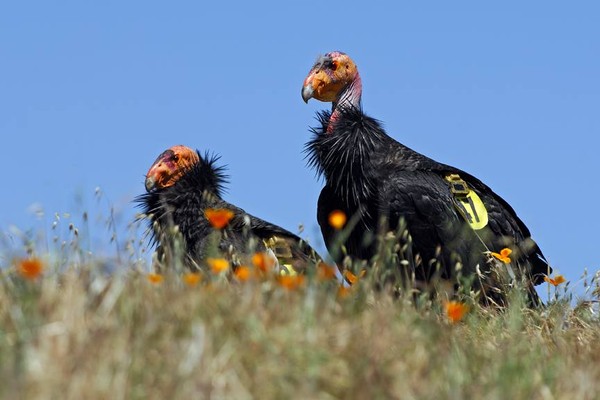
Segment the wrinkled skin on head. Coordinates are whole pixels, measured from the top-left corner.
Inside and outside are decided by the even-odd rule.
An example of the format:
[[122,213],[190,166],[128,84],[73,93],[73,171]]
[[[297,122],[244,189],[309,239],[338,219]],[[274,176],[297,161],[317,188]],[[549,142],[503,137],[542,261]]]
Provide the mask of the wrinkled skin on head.
[[176,145],[168,149],[159,155],[146,174],[145,185],[147,192],[168,187],[174,185],[185,172],[195,164],[199,162],[199,157],[196,151],[188,147],[181,145]]
[[302,97],[306,103],[311,97],[324,102],[337,102],[343,92],[358,77],[358,71],[356,65],[349,56],[342,52],[334,51],[319,57],[304,81],[302,92]]

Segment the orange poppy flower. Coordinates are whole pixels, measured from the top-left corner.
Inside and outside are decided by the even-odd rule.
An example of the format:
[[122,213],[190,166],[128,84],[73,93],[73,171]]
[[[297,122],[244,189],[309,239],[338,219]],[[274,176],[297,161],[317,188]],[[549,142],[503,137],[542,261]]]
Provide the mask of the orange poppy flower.
[[507,264],[511,262],[511,260],[509,256],[512,252],[512,250],[508,248],[505,248],[500,251],[500,253],[492,252],[491,253],[492,256],[506,264]]
[[358,276],[354,274],[349,270],[345,270],[343,274],[343,275],[350,284],[354,285],[360,278],[364,277],[366,273],[366,269],[362,269],[364,270],[361,270]]
[[347,217],[345,213],[343,211],[339,210],[334,210],[329,214],[328,219],[329,225],[333,227],[334,229],[338,230],[342,229],[345,225],[347,221]]
[[29,280],[33,280],[39,277],[42,273],[44,268],[43,264],[40,259],[34,258],[26,259],[20,261],[17,267],[19,274],[24,278]]
[[212,273],[217,274],[219,274],[229,269],[229,263],[226,259],[220,258],[207,258],[206,261],[207,263],[211,269]]
[[217,229],[222,229],[228,225],[230,221],[234,216],[234,211],[227,209],[214,209],[210,208],[205,210],[204,214],[207,219],[212,226]]
[[298,288],[303,285],[304,281],[304,275],[279,275],[277,278],[277,282],[283,287],[289,290],[294,290]]
[[264,252],[258,252],[253,255],[252,260],[253,265],[261,271],[266,272],[270,270],[274,267],[275,263],[275,259],[270,255]]
[[252,277],[252,270],[247,266],[242,265],[238,267],[237,267],[234,273],[235,276],[237,280],[244,282],[248,280]]
[[183,280],[188,286],[193,287],[197,285],[202,279],[202,277],[200,273],[195,272],[193,273],[187,273],[183,275]]
[[343,286],[345,285],[340,285],[338,289],[337,294],[338,298],[344,298],[348,296],[351,292],[351,287]]
[[544,281],[545,281],[550,284],[554,285],[552,286],[557,286],[561,284],[562,283],[566,282],[566,280],[563,275],[556,275],[555,278],[551,278],[547,276],[544,277]]
[[157,285],[161,283],[164,279],[164,277],[160,274],[155,273],[151,273],[147,275],[147,278],[150,283]]
[[466,305],[457,301],[449,301],[444,304],[446,315],[450,322],[455,323],[461,321],[470,308]]
[[317,266],[317,275],[318,279],[325,281],[326,280],[330,280],[335,279],[336,275],[336,271],[337,267],[329,265],[323,262],[319,262]]

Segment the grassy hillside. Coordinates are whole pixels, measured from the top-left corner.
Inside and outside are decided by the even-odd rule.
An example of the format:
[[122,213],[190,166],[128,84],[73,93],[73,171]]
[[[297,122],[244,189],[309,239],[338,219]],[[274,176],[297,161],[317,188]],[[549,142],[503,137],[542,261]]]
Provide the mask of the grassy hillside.
[[[28,398],[109,399],[270,398],[426,398],[592,399],[600,397],[600,326],[594,292],[597,288],[595,278],[589,281],[588,302],[573,302],[564,283],[551,290],[548,307],[538,310],[527,310],[517,293],[510,307],[503,311],[482,308],[467,297],[461,302],[469,311],[450,320],[446,303],[439,301],[414,303],[411,295],[392,296],[374,292],[368,275],[348,291],[341,291],[336,283],[323,275],[310,276],[302,281],[278,279],[269,275],[236,277],[230,283],[217,268],[200,278],[175,272],[158,276],[146,273],[128,255],[139,251],[122,246],[121,261],[106,260],[82,250],[78,229],[72,226],[65,230],[65,239],[51,240],[47,247],[23,240],[23,256],[5,257],[0,282],[0,398]],[[7,254],[17,254],[14,242]]]

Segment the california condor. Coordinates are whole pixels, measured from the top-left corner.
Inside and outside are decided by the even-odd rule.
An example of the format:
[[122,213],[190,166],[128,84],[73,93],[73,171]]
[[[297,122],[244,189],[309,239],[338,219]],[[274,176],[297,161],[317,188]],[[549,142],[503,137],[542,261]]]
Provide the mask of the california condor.
[[184,262],[187,267],[194,270],[203,268],[207,257],[225,257],[235,266],[246,263],[255,252],[264,252],[271,255],[275,264],[284,272],[303,272],[317,263],[321,258],[305,241],[296,235],[278,226],[248,214],[243,210],[223,200],[222,195],[227,178],[223,167],[216,165],[219,157],[207,153],[203,155],[186,146],[178,145],[170,148],[159,155],[146,174],[145,185],[147,193],[136,198],[150,224],[150,234],[154,242],[159,244],[158,250],[159,266],[173,262],[173,252],[177,251],[177,236],[180,235]]
[[[529,230],[508,203],[477,178],[457,168],[440,163],[409,148],[390,137],[378,121],[364,113],[361,106],[362,82],[356,65],[348,55],[335,51],[319,57],[304,81],[301,94],[305,102],[312,98],[333,104],[331,112],[323,111],[318,114],[320,126],[313,129],[314,137],[305,145],[309,163],[326,181],[319,197],[317,216],[328,250],[339,264],[345,254],[355,259],[382,264],[381,243],[377,238],[388,238],[395,232],[394,254],[385,261],[398,276],[410,275],[419,286],[434,281],[457,282],[459,277],[471,277],[474,290],[483,292],[482,302],[506,303],[506,288],[518,281],[524,283],[531,303],[538,304],[539,300],[534,288],[551,270],[540,249],[530,237]],[[341,247],[338,232],[330,224],[329,217],[336,209],[345,213],[353,224]]]

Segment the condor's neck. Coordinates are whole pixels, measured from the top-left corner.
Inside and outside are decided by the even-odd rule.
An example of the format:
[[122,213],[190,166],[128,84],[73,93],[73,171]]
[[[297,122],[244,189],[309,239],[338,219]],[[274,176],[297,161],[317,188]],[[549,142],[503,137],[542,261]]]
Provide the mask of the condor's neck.
[[354,80],[342,91],[338,97],[332,104],[332,112],[329,123],[327,133],[331,133],[333,130],[333,126],[340,116],[340,109],[348,109],[350,108],[361,109],[362,83],[359,73],[357,72]]

